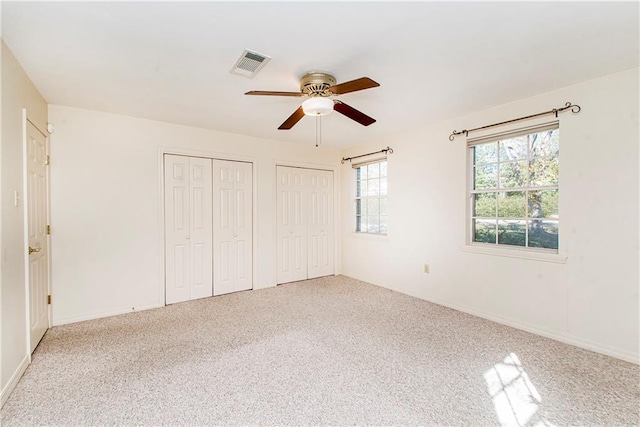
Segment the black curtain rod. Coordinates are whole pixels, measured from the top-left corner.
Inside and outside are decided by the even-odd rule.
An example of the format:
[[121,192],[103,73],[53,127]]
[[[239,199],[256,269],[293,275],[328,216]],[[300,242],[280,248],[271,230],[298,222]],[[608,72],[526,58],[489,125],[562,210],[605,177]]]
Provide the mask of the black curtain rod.
[[365,154],[351,157],[343,157],[341,161],[341,165],[345,163],[345,161],[350,161],[350,162],[354,159],[355,159],[372,155],[380,153],[387,153],[391,154],[393,153],[393,149],[389,147],[385,148],[387,149],[382,149],[382,150]]
[[527,116],[498,123],[493,124],[480,127],[472,129],[459,131],[454,130],[449,137],[450,142],[454,140],[456,136],[463,134],[468,137],[469,132],[471,132],[493,127],[528,119],[549,114],[553,114],[558,118],[558,113],[570,109],[574,113],[578,113],[582,110],[580,106],[571,104],[571,102],[567,102],[564,107],[559,108],[555,108],[551,110]]

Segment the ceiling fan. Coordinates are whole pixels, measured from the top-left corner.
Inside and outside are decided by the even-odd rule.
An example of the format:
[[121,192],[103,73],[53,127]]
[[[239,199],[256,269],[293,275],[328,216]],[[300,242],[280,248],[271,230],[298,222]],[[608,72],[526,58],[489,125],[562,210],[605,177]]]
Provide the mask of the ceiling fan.
[[306,115],[315,116],[320,116],[328,114],[334,110],[364,126],[368,126],[377,121],[341,101],[329,97],[381,86],[368,77],[364,77],[343,83],[338,84],[334,76],[323,72],[309,72],[300,78],[300,92],[254,91],[248,92],[244,95],[255,95],[301,97],[308,97],[296,111],[280,125],[279,130],[289,130]]

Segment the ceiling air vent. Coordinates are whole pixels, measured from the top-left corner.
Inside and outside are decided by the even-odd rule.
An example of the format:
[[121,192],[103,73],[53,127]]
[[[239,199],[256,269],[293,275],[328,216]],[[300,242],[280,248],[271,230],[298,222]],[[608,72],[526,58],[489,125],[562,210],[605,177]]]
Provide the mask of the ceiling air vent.
[[252,51],[246,49],[230,71],[231,73],[241,75],[250,78],[254,77],[266,64],[271,59],[268,56]]

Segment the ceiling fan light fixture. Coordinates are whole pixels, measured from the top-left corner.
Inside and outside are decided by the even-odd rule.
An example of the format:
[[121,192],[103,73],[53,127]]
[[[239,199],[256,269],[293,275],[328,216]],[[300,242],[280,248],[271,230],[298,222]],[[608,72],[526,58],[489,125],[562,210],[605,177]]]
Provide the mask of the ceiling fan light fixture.
[[330,98],[322,97],[313,97],[306,100],[302,103],[302,108],[305,114],[311,116],[319,116],[326,115],[332,112],[334,108],[334,102]]

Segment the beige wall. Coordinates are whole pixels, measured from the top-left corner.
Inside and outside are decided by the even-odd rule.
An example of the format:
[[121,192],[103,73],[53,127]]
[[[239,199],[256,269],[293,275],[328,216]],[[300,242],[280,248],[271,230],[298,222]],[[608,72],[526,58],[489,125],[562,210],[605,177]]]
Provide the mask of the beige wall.
[[[46,129],[47,117],[47,104],[6,45],[2,41],[1,87],[2,119],[0,151],[1,166],[0,255],[0,315],[1,333],[0,337],[2,404],[29,361],[27,334],[25,290],[25,265],[23,193],[23,108],[26,108],[29,119],[41,130]],[[19,206],[14,206],[14,194],[16,190],[20,196]]]
[[[341,184],[343,273],[412,295],[630,361],[639,362],[639,175],[639,69],[634,69],[550,92],[397,136],[392,139],[345,151],[346,156],[377,150],[390,144],[395,151],[388,160],[388,189],[389,234],[386,238],[366,238],[354,234],[353,175],[344,171]],[[467,155],[465,137],[457,137],[452,143],[447,139],[452,130],[474,128],[563,106],[568,101],[582,106],[581,114],[562,113],[560,117],[560,239],[568,257],[565,264],[470,252],[465,244]],[[430,274],[424,274],[424,263],[430,264]]]

